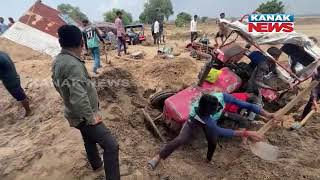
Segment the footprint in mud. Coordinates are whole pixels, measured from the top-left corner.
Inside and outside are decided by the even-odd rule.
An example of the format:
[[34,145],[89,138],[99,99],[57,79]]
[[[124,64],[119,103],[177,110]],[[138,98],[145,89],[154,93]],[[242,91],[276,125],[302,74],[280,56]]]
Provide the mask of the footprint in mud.
[[313,160],[300,160],[299,163],[300,164],[303,166],[312,168],[316,169],[320,169],[320,159],[315,159]]
[[43,152],[41,151],[37,151],[35,152],[25,153],[21,153],[21,154],[13,158],[13,161],[11,158],[11,162],[7,165],[5,170],[4,170],[2,174],[5,176],[6,176],[10,174],[14,173],[18,171],[23,171],[24,169],[29,167],[32,166],[33,163],[38,160],[43,156]]
[[131,96],[135,94],[137,94],[137,89],[138,89],[134,82],[132,80],[133,78],[131,73],[130,73],[126,70],[120,68],[116,68],[106,72],[98,77],[94,78],[94,79],[99,95],[106,96],[110,95],[111,94],[113,98],[120,90],[121,89],[125,89],[127,95]]
[[147,106],[148,104],[146,101],[139,97],[133,97],[131,100],[131,104],[135,106],[137,108],[143,108]]
[[117,122],[122,120],[123,118],[124,120],[124,112],[118,105],[114,104],[111,105],[107,107],[108,108],[102,111],[103,118],[104,116],[106,120],[107,119],[111,121]]
[[156,93],[156,89],[148,89],[144,91],[143,96],[144,98],[148,99],[152,94]]

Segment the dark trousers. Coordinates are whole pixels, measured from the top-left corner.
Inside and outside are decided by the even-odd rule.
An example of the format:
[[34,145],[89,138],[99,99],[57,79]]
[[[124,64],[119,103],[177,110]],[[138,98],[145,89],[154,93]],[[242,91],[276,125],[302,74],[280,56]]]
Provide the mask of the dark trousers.
[[125,55],[127,53],[126,40],[124,37],[118,37],[118,54],[120,54],[122,46],[123,46]]
[[[303,111],[301,118],[301,120],[306,117],[311,110],[313,105],[313,100],[311,96],[309,99],[309,100],[306,105]],[[317,100],[317,102],[320,98],[319,94],[317,98],[316,96]]]
[[191,32],[191,42],[195,41],[198,37],[198,33],[196,32]]
[[154,33],[153,36],[154,40],[154,44],[158,44],[159,46],[160,42],[160,33]]
[[93,169],[95,170],[102,166],[103,164],[98,151],[97,144],[104,150],[103,155],[104,167],[107,180],[120,180],[119,159],[119,147],[117,142],[115,138],[111,134],[110,130],[102,123],[95,125],[80,125],[78,128],[81,132],[84,142],[85,149],[87,154],[87,157]]
[[165,36],[163,32],[160,32],[159,37],[160,44],[161,43],[165,43]]
[[205,125],[195,120],[190,121],[190,120],[186,122],[181,130],[179,135],[173,140],[164,146],[162,150],[161,150],[159,154],[161,159],[165,159],[172,154],[174,150],[175,150],[182,145],[187,143],[191,138],[193,132],[201,127],[205,134],[208,143],[207,160],[211,161],[216,148],[217,142],[218,137],[217,134]]

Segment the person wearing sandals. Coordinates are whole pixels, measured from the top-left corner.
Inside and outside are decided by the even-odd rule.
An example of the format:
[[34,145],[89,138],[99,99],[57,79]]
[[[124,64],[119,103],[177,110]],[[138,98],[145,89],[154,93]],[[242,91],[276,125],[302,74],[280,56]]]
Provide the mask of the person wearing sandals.
[[211,94],[206,94],[202,95],[199,101],[192,104],[191,112],[189,119],[183,126],[181,130],[179,135],[173,140],[164,146],[156,156],[148,162],[149,168],[155,169],[161,160],[165,160],[169,156],[180,146],[187,143],[191,138],[194,131],[200,127],[202,128],[205,134],[206,138],[208,142],[208,148],[206,161],[209,162],[211,161],[216,147],[217,141],[219,136],[230,137],[239,137],[248,138],[254,141],[260,141],[262,138],[256,131],[238,130],[227,129],[218,127],[217,122],[221,115],[226,103],[230,103],[238,105],[239,107],[248,109],[267,118],[271,119],[274,118],[274,114],[266,111],[257,105],[245,102],[238,100],[229,94],[223,93],[215,93]]

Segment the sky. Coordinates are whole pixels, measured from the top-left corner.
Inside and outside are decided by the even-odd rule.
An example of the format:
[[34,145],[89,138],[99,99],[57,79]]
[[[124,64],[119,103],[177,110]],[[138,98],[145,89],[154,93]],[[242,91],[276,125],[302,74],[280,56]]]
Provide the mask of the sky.
[[[259,4],[268,0],[171,0],[172,2],[175,15],[170,18],[173,19],[176,14],[183,11],[187,12],[190,14],[197,14],[201,16],[218,17],[220,12],[225,12],[228,17],[239,17],[244,14],[248,14],[258,7]],[[139,15],[143,10],[143,6],[146,0],[42,0],[45,4],[56,8],[58,4],[67,3],[77,6],[93,21],[99,21],[103,20],[102,14],[107,11],[113,8],[118,8],[125,9],[133,15],[134,20],[138,20]],[[0,8],[0,16],[5,18],[12,17],[17,19],[26,12],[36,0],[1,0],[2,2]],[[286,6],[286,12],[300,15],[313,14],[319,14],[320,0],[283,0]]]

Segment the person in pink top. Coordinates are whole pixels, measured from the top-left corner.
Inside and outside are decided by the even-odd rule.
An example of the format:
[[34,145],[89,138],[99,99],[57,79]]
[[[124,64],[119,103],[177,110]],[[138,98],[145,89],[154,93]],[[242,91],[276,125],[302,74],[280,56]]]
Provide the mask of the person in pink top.
[[126,35],[122,20],[122,13],[121,11],[117,11],[117,17],[115,21],[116,29],[117,29],[118,45],[118,56],[121,56],[121,51],[122,45],[124,49],[124,53],[127,54],[126,39]]

